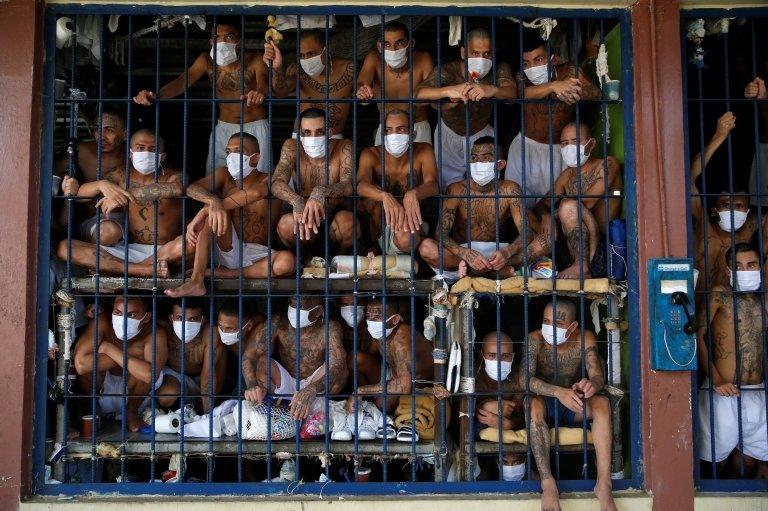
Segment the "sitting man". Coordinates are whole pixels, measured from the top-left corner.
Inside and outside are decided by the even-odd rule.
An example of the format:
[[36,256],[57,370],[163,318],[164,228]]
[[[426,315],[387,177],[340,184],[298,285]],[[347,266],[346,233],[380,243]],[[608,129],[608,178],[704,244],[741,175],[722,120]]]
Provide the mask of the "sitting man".
[[[347,379],[346,357],[343,345],[341,328],[337,321],[324,319],[324,307],[319,296],[296,296],[290,298],[287,313],[283,315],[274,315],[270,323],[265,323],[256,328],[253,334],[253,342],[248,345],[244,357],[242,370],[246,385],[244,396],[246,400],[260,404],[269,394],[291,400],[290,412],[294,419],[303,420],[322,403],[322,398],[317,398],[317,394],[337,394],[343,389]],[[297,352],[297,336],[301,350]],[[267,324],[271,325],[271,331],[267,332]],[[330,384],[326,388],[326,377]],[[326,327],[328,339],[325,338]]]
[[[611,492],[612,485],[611,478],[611,406],[608,398],[597,394],[605,385],[603,361],[597,350],[597,342],[595,333],[581,329],[577,319],[577,308],[574,302],[560,297],[545,307],[541,329],[530,333],[528,340],[528,372],[521,369],[521,380],[526,373],[529,377],[528,388],[537,396],[531,396],[528,406],[530,417],[530,444],[539,472],[542,489],[542,511],[560,510],[558,489],[550,467],[550,427],[581,427],[585,419],[590,422],[597,463],[597,479],[594,491],[599,502],[601,511],[617,511]],[[584,369],[588,378],[580,378]]]
[[[325,130],[325,114],[321,109],[309,108],[300,114],[300,143],[292,139],[286,140],[282,146],[281,155],[272,178],[272,193],[293,208],[293,212],[285,214],[280,218],[277,228],[278,236],[286,247],[295,247],[295,236],[303,243],[318,241],[322,244],[315,248],[316,255],[325,255],[322,249],[323,237],[323,220],[327,219],[331,222],[328,228],[330,241],[343,251],[349,250],[354,244],[354,220],[352,212],[345,209],[345,198],[352,194],[353,186],[352,180],[354,157],[351,140],[329,138]],[[298,193],[291,188],[291,180],[296,185]],[[296,174],[296,163],[297,157],[299,162],[298,174]],[[328,247],[330,253],[336,256],[336,252]]]
[[[554,197],[559,225],[564,234],[571,263],[567,268],[558,272],[558,278],[603,277],[606,273],[606,258],[605,235],[609,222],[620,215],[621,199],[610,197],[616,192],[621,192],[623,185],[619,162],[611,156],[604,159],[591,156],[596,142],[586,124],[569,123],[562,129],[560,149],[565,168],[555,182],[551,193]],[[540,216],[539,230],[543,233],[554,232],[550,213],[551,197],[544,197],[538,203],[534,211]],[[538,239],[538,252],[549,254],[551,240]]]
[[[216,169],[214,175],[214,193],[210,192],[211,178],[205,177],[187,187],[187,196],[207,204],[190,223],[187,233],[188,242],[195,250],[194,266],[191,279],[174,290],[166,290],[166,294],[173,297],[188,296],[203,296],[206,291],[204,280],[210,256],[211,234],[216,233],[215,256],[219,266],[215,271],[215,276],[221,278],[239,278],[241,264],[244,278],[267,278],[270,268],[270,255],[272,276],[279,277],[290,275],[295,270],[295,258],[291,252],[274,250],[270,252],[268,246],[269,230],[276,225],[280,214],[281,202],[276,199],[268,200],[267,195],[267,175],[259,172],[253,172],[259,159],[259,146],[256,138],[246,133],[236,133],[227,142],[227,165]],[[241,209],[243,213],[242,226],[240,222]],[[240,238],[244,243],[240,253]]]
[[[357,99],[365,101],[380,98],[382,89],[382,81],[384,88],[384,99],[410,99],[413,95],[413,91],[433,72],[434,66],[431,56],[428,51],[419,51],[412,49],[415,45],[415,40],[409,37],[408,28],[401,22],[396,20],[386,23],[384,27],[383,42],[377,42],[377,46],[369,51],[364,60],[357,79]],[[414,142],[431,144],[431,128],[427,115],[428,105],[416,103],[412,106],[413,120]],[[386,116],[389,111],[397,109],[409,113],[409,103],[379,103],[379,110]],[[374,145],[379,147],[382,143],[380,124],[374,134]],[[382,50],[385,64],[382,71]],[[414,62],[408,62],[412,58]]]
[[[506,163],[504,159],[493,160],[501,154],[492,137],[481,137],[475,141],[472,147],[470,170],[471,181],[467,187],[466,179],[448,186],[448,197],[443,200],[440,226],[442,230],[443,256],[442,265],[444,277],[448,280],[457,280],[461,263],[467,263],[474,274],[481,274],[498,271],[503,279],[514,275],[514,265],[521,265],[524,239],[530,244],[534,238],[528,225],[528,236],[519,235],[513,243],[497,242],[497,224],[501,230],[508,218],[512,218],[519,233],[524,232],[521,193],[520,187],[514,182],[497,180]],[[438,240],[426,239],[420,244],[419,251],[423,259],[438,273],[440,265],[439,236]]]
[[[717,477],[754,477],[760,479],[768,479],[768,432],[766,428],[766,417],[764,371],[764,328],[761,320],[766,313],[760,294],[763,259],[754,246],[746,243],[739,243],[724,253],[725,267],[730,267],[734,256],[736,273],[727,270],[731,283],[714,287],[709,297],[708,312],[702,307],[699,313],[700,323],[697,340],[699,367],[709,376],[699,392],[698,402],[699,422],[699,457],[710,466],[714,460],[717,464]],[[710,324],[706,325],[706,317],[710,317]],[[743,462],[744,474],[739,470]]]
[[[392,109],[386,114],[384,150],[379,146],[364,149],[360,157],[358,175],[358,194],[372,204],[368,208],[372,232],[378,237],[380,249],[389,255],[410,254],[412,249],[416,249],[428,232],[428,225],[422,221],[420,201],[436,195],[439,191],[437,180],[437,170],[432,145],[413,141],[412,158],[410,149],[413,133],[409,132],[409,115],[402,110]],[[381,225],[383,208],[386,225],[383,229]]]
[[[522,389],[520,385],[519,376],[513,369],[514,354],[512,340],[505,332],[490,332],[482,338],[481,346],[482,366],[478,369],[475,381],[475,391],[480,396],[475,416],[481,427],[494,428],[502,431],[522,429],[526,426],[523,411]],[[525,454],[504,453],[501,471],[502,481],[521,481],[525,475]]]
[[[73,263],[108,274],[123,274],[126,253],[128,258],[128,275],[150,277],[155,273],[155,256],[157,261],[157,275],[160,279],[169,277],[168,264],[180,261],[183,255],[180,228],[182,211],[179,198],[182,194],[181,176],[178,171],[160,168],[155,164],[162,164],[165,156],[163,141],[150,130],[142,129],[133,134],[130,141],[131,155],[131,168],[128,177],[123,169],[117,169],[101,180],[82,184],[67,183],[71,194],[87,197],[104,196],[96,203],[107,215],[122,207],[127,208],[129,245],[100,246],[77,240],[72,240],[72,253],[68,248],[66,239],[59,244],[57,255],[64,261],[71,257]],[[158,249],[155,255],[155,243]]]
[[[373,380],[377,383],[359,386],[355,391],[360,398],[373,397],[376,405],[383,413],[392,412],[397,406],[400,395],[406,395],[411,393],[414,380],[433,381],[434,371],[431,345],[418,330],[415,334],[416,338],[412,345],[411,326],[403,321],[398,303],[394,297],[386,300],[386,310],[383,300],[379,298],[368,302],[366,309],[366,318],[367,328],[382,359],[386,358],[386,381],[384,381],[380,364],[375,374],[368,374],[364,377],[369,381]],[[352,413],[356,405],[356,396],[351,396],[347,402],[347,411]],[[414,358],[416,371],[413,375],[412,366]],[[383,401],[385,388],[387,393],[387,402]]]
[[[167,356],[166,331],[160,327],[153,333],[151,313],[143,299],[116,297],[111,318],[103,312],[89,322],[78,339],[74,354],[74,362],[80,388],[88,395],[101,394],[98,400],[100,412],[104,414],[122,414],[122,409],[126,410],[125,420],[129,430],[136,433],[143,424],[140,414],[150,403],[149,395],[153,387],[159,405],[165,407],[172,405],[177,396],[162,396],[157,392],[163,383],[162,369],[165,365]],[[92,372],[96,372],[97,388],[92,387]]]
[[[350,377],[349,381],[353,386],[355,377],[359,385],[369,385],[379,381],[380,373],[380,357],[378,341],[373,340],[365,325],[367,298],[359,296],[355,302],[354,294],[345,294],[340,297],[338,302],[340,314],[344,348],[347,353],[347,366]],[[355,341],[355,325],[357,328],[357,340]],[[357,347],[355,357],[355,343]]]
[[[229,359],[238,360],[240,349],[240,342],[243,341],[243,353],[247,352],[250,345],[256,342],[257,330],[265,321],[265,316],[254,311],[249,300],[235,298],[228,298],[221,305],[217,314],[217,330],[222,343],[230,355]],[[239,372],[239,361],[234,371]],[[240,315],[242,310],[242,320]]]
[[[181,382],[185,381],[185,403],[193,403],[201,399],[204,413],[209,413],[221,388],[226,368],[226,354],[216,329],[211,333],[210,325],[205,314],[204,303],[201,299],[190,298],[186,300],[184,309],[180,300],[173,303],[171,313],[168,318],[170,327],[166,333],[168,349],[167,367],[163,368],[164,381],[157,394],[168,396],[181,396]],[[172,405],[165,407],[176,408]]]
[[[491,71],[495,57],[490,34],[482,29],[473,29],[467,33],[467,43],[460,48],[461,60],[442,64],[439,69],[435,68],[416,90],[416,99],[435,101],[448,98],[450,102],[442,104],[442,125],[435,129],[435,142],[440,136],[440,142],[436,147],[442,154],[436,158],[440,165],[441,180],[440,185],[444,190],[451,184],[461,180],[467,170],[467,136],[470,148],[479,137],[492,136],[494,131],[489,124],[493,113],[493,103],[481,100],[489,98],[512,99],[517,97],[517,88],[512,78],[509,65],[496,62],[497,68],[495,75]],[[437,86],[437,72],[439,72],[441,87]],[[469,131],[467,131],[467,118],[469,122]]]

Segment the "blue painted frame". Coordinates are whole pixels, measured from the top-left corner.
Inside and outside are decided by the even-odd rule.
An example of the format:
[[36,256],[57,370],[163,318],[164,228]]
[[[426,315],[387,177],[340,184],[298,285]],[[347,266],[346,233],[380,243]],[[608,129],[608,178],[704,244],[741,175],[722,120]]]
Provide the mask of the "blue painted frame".
[[[38,266],[38,329],[36,363],[39,369],[47,366],[48,323],[47,308],[50,297],[49,277],[51,176],[46,170],[52,168],[54,105],[53,101],[55,38],[54,29],[56,16],[62,14],[119,14],[123,15],[198,14],[264,15],[286,13],[292,14],[383,15],[391,14],[448,16],[453,15],[479,16],[554,17],[582,18],[597,17],[617,19],[621,25],[621,93],[624,119],[623,130],[625,149],[624,179],[627,211],[636,211],[636,179],[634,130],[631,14],[629,9],[559,9],[528,7],[455,7],[431,8],[416,6],[391,7],[355,6],[276,7],[174,6],[148,5],[144,6],[110,5],[55,4],[45,7],[45,69],[42,162],[40,179],[41,187],[40,232]],[[46,409],[46,374],[45,370],[36,372],[33,465],[33,493],[46,496],[79,496],[113,493],[148,496],[257,495],[308,497],[346,495],[375,495],[390,496],[475,493],[523,493],[541,491],[538,481],[507,482],[489,481],[443,483],[426,482],[352,483],[308,483],[299,485],[282,483],[176,483],[172,484],[144,483],[44,484]],[[628,273],[628,309],[630,328],[629,429],[628,435],[631,477],[613,482],[614,490],[641,489],[643,485],[641,432],[639,300],[637,272]],[[630,214],[627,219],[627,242],[632,249],[628,254],[630,268],[638,268],[636,215]],[[593,480],[558,480],[559,490],[566,492],[592,492]]]

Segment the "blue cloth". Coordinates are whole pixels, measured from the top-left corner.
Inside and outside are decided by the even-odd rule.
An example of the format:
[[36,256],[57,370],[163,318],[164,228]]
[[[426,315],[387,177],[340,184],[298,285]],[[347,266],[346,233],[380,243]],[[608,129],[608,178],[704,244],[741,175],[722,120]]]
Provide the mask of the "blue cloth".
[[610,265],[608,275],[612,280],[621,281],[626,280],[627,274],[627,268],[626,221],[623,219],[615,219],[610,222],[609,227],[610,253]]
[[[547,423],[549,427],[582,427],[582,420],[576,420],[576,413],[566,407],[555,397],[544,397],[547,408]],[[587,420],[587,428],[591,424]],[[557,416],[557,425],[555,419]]]

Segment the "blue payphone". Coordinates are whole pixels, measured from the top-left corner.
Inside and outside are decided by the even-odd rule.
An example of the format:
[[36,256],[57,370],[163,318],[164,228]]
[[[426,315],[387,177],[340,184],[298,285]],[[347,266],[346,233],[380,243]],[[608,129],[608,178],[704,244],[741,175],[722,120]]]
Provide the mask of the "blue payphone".
[[652,369],[668,371],[696,370],[696,332],[694,298],[693,263],[691,259],[679,258],[661,258],[648,260],[648,282],[650,329],[651,334],[650,345],[651,350],[650,363]]

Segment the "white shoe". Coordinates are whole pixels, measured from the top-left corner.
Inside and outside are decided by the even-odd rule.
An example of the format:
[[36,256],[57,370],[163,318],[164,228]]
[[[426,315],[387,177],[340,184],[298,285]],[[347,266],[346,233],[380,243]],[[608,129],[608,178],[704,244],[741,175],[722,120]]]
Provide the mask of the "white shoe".
[[331,424],[331,440],[340,441],[350,441],[352,438],[352,431],[349,427],[348,415],[344,407],[344,402],[342,401],[338,403],[330,402]]
[[[376,433],[377,425],[371,413],[364,407],[359,413],[358,419],[359,423],[358,428],[358,440],[372,440],[376,438]],[[354,420],[354,415],[350,414],[353,422]]]

